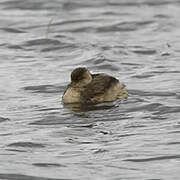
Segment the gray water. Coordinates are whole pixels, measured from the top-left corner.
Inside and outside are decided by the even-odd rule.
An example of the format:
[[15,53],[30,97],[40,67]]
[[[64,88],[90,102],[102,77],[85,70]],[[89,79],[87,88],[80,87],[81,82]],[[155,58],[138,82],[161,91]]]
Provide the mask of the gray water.
[[[60,180],[65,179],[72,180],[142,180],[169,180],[180,179],[180,34],[180,0],[174,0],[78,0],[0,0],[0,7],[0,179],[17,180]],[[77,107],[67,107],[62,104],[61,99],[63,93],[70,80],[70,73],[77,66],[87,66],[91,72],[102,72],[110,74],[116,77],[125,84],[129,92],[129,96],[127,100],[81,108]]]

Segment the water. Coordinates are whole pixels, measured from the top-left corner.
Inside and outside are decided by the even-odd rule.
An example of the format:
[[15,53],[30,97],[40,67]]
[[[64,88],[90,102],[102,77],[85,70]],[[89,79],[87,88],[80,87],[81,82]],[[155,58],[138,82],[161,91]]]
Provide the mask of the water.
[[[47,180],[78,179],[138,180],[143,179],[150,180],[179,179],[180,175],[179,169],[180,165],[180,97],[180,36],[179,32],[180,28],[180,0],[100,0],[96,1],[78,0],[1,0],[0,5],[0,119],[0,179],[17,180]],[[61,99],[64,90],[70,79],[70,72],[77,66],[86,66],[93,72],[104,72],[119,78],[121,82],[125,83],[129,92],[128,100],[104,104],[98,106],[81,109],[74,107],[63,106]]]

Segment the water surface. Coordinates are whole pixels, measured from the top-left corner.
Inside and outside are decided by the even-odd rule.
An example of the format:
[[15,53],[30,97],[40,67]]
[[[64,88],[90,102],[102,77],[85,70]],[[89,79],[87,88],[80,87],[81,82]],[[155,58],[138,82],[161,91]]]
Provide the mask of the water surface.
[[[144,179],[149,180],[156,179],[160,180],[179,179],[180,155],[180,55],[180,20],[180,2],[176,0],[100,0],[94,1],[78,0],[1,0],[0,5],[0,119],[0,179],[19,180],[59,180],[66,179],[70,180],[79,179],[137,180]],[[128,100],[102,104],[97,106],[80,109],[76,107],[63,106],[61,99],[66,86],[70,79],[69,74],[76,66],[86,66],[93,72],[104,72],[119,78],[121,82],[125,83],[129,92]]]

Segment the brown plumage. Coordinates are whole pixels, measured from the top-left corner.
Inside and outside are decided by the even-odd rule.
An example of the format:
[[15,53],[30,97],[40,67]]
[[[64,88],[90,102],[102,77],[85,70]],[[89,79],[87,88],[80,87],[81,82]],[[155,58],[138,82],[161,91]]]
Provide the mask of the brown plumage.
[[100,97],[105,94],[108,90],[110,88],[118,83],[118,80],[113,77],[103,74],[95,74],[97,75],[92,75],[93,79],[92,80],[85,88],[81,93],[80,95],[81,99],[80,99],[82,103],[96,103],[96,98]]
[[106,74],[90,74],[90,72],[85,68],[76,68],[71,74],[71,82],[68,86],[63,96],[63,102],[66,103],[76,103],[89,104],[93,104],[111,101],[113,101],[120,98],[126,98],[128,97],[128,93],[124,85],[119,82],[119,80],[113,77]]

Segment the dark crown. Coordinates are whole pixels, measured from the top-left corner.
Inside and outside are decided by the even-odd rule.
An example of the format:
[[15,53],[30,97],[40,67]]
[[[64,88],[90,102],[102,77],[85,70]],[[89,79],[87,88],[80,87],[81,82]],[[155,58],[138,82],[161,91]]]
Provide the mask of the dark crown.
[[87,73],[87,69],[82,67],[78,67],[80,68],[77,68],[74,70],[73,71],[71,74],[71,81],[77,82],[83,79],[85,77],[83,76],[86,71]]

